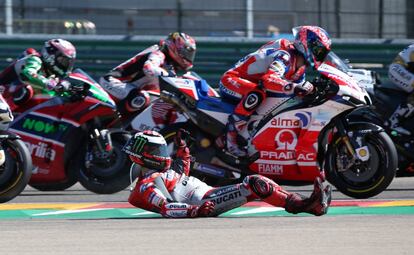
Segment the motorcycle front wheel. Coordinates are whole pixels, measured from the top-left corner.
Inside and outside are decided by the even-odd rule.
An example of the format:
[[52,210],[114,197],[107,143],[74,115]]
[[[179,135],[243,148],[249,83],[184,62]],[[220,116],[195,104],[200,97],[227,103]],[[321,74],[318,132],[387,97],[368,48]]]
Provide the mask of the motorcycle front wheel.
[[79,155],[78,160],[80,164],[80,170],[78,179],[82,186],[88,190],[98,194],[112,194],[125,189],[131,184],[130,171],[131,161],[128,159],[127,154],[122,152],[121,150],[130,137],[130,135],[122,134],[113,135],[112,142],[113,150],[110,156],[104,160],[92,160],[92,164],[88,167],[85,163],[85,159],[87,154],[87,146],[86,143]]
[[24,190],[28,183],[30,179],[32,171],[32,161],[30,153],[24,142],[19,139],[8,139],[3,141],[2,142],[2,148],[5,154],[5,160],[4,164],[0,166],[0,203],[4,203],[11,200],[20,194]]
[[326,165],[325,169],[327,180],[331,183],[341,192],[351,197],[360,199],[369,198],[379,194],[387,188],[395,176],[398,165],[398,161],[396,149],[391,139],[384,131],[380,132],[375,132],[365,135],[364,139],[370,154],[368,161],[360,161],[349,166],[348,168],[344,169],[344,165],[347,165],[351,160],[348,154],[345,142],[339,137],[334,138],[331,148],[327,151]]

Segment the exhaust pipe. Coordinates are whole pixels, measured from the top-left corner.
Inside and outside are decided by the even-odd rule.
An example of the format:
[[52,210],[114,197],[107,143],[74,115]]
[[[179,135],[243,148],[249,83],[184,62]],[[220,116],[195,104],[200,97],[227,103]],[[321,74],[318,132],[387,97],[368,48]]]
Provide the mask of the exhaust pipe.
[[160,98],[165,102],[170,103],[175,105],[190,119],[195,123],[193,124],[198,124],[198,122],[195,115],[196,115],[194,112],[189,109],[185,103],[181,101],[175,93],[169,92],[164,90],[160,92]]

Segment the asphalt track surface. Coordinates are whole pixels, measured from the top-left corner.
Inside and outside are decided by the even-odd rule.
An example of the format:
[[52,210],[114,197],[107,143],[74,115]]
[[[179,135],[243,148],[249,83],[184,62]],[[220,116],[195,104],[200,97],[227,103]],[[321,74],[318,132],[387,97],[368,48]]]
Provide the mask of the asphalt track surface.
[[[216,218],[180,219],[164,219],[154,214],[130,207],[126,202],[129,193],[127,190],[111,195],[97,195],[87,191],[78,184],[63,192],[41,192],[28,188],[18,197],[8,203],[0,205],[0,254],[233,254],[395,254],[414,254],[414,177],[409,178],[396,178],[387,191],[369,200],[355,200],[347,197],[334,190],[333,197],[333,205],[327,215],[320,217],[315,217],[304,214],[290,215],[279,209],[268,207],[260,203],[254,203]],[[289,190],[309,195],[312,186],[294,187],[285,186]]]

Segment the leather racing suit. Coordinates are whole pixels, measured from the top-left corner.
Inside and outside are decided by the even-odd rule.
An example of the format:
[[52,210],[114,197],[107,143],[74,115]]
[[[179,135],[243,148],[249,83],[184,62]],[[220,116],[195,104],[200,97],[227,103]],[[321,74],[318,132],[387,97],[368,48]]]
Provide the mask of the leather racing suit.
[[[330,202],[330,185],[323,190],[320,180],[316,183],[314,192],[309,199],[295,193],[288,192],[271,180],[265,177],[258,175],[251,175],[246,177],[242,183],[220,187],[212,187],[198,179],[189,175],[190,167],[190,155],[189,150],[186,146],[183,140],[177,150],[176,159],[171,169],[162,172],[158,172],[154,170],[146,169],[140,173],[135,186],[128,200],[130,204],[143,209],[158,213],[165,217],[179,218],[184,217],[216,216],[222,213],[242,205],[248,202],[256,199],[260,199],[271,205],[279,207],[284,207],[286,211],[292,213],[307,212],[318,216],[326,213],[328,207]],[[169,200],[161,188],[157,187],[156,178],[161,178],[162,182],[173,200]]]
[[[55,94],[54,89],[57,84],[58,79],[52,74],[48,74],[46,70],[40,54],[34,48],[29,48],[24,51],[22,55],[0,73],[0,85],[2,85],[4,90],[12,91],[13,98],[13,102],[17,104],[21,104],[25,102],[35,94],[42,94],[53,95]],[[11,87],[21,85],[22,84],[26,84],[31,85],[17,90]]]
[[226,138],[227,142],[227,149],[236,156],[245,156],[245,151],[239,149],[237,134],[240,133],[245,126],[250,116],[260,105],[266,98],[266,91],[279,94],[279,97],[285,97],[293,94],[296,86],[299,88],[305,84],[305,74],[306,64],[299,61],[304,61],[303,57],[299,58],[300,54],[295,48],[292,42],[285,39],[271,41],[252,53],[241,59],[233,68],[229,70],[222,76],[220,84],[220,91],[223,97],[238,103],[232,115],[229,116]]
[[121,112],[131,112],[144,109],[149,103],[149,95],[142,89],[155,91],[159,91],[158,78],[160,76],[170,77],[175,76],[175,70],[168,56],[161,51],[159,45],[154,45],[137,54],[133,57],[119,65],[110,71],[100,79],[100,83],[105,90],[117,100]]

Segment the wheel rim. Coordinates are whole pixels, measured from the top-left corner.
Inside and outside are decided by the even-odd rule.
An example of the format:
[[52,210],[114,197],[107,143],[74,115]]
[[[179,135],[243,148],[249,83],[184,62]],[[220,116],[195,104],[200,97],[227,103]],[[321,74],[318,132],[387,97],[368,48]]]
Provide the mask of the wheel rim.
[[[365,162],[361,162],[357,163],[345,171],[338,171],[338,175],[343,179],[343,181],[353,186],[362,187],[370,186],[376,183],[379,178],[380,180],[382,169],[381,171],[381,166],[387,162],[387,155],[384,150],[382,144],[376,140],[372,139],[367,141],[367,145],[370,152],[370,156],[369,160]],[[345,146],[343,143],[339,151],[341,153],[336,153],[336,160],[339,155],[343,155],[345,150]],[[335,166],[338,170],[338,166],[336,163]]]
[[112,177],[118,174],[123,168],[126,158],[121,152],[120,148],[114,145],[112,153],[109,158],[104,161],[93,161],[93,163],[91,167],[87,168],[95,177],[104,177],[102,178]]

